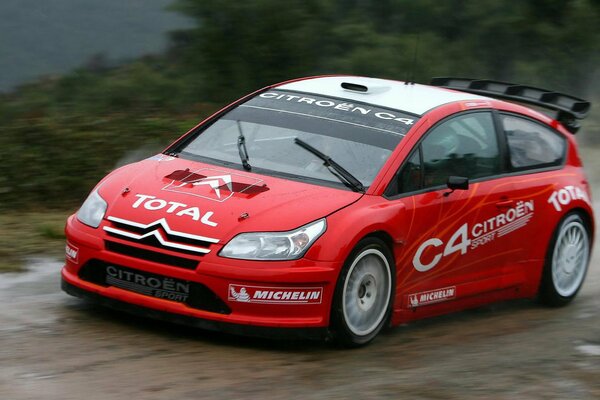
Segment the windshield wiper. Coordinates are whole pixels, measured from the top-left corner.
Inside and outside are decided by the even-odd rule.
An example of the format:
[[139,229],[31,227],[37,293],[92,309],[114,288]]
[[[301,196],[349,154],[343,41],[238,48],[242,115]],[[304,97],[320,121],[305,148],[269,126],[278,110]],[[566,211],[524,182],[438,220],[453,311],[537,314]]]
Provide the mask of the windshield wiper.
[[349,186],[355,191],[362,192],[364,193],[365,189],[361,182],[349,172],[340,165],[338,164],[330,157],[321,152],[317,149],[299,138],[295,138],[294,142],[315,155],[319,158],[324,161],[323,165],[327,167],[336,177]]
[[238,119],[237,122],[239,133],[237,144],[239,154],[242,164],[243,168],[248,171],[251,171],[251,166],[249,163],[249,158],[245,142],[246,140],[242,130],[241,122]]

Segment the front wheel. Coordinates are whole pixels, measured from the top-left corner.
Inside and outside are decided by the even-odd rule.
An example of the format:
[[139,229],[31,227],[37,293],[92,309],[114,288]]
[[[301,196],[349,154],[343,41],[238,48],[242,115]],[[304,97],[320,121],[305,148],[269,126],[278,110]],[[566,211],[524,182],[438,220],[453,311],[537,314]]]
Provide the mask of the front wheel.
[[580,215],[575,213],[570,213],[562,220],[554,233],[548,249],[540,289],[540,298],[544,304],[555,306],[565,305],[573,299],[579,290],[585,277],[588,265],[590,253],[590,236],[589,231]]
[[388,321],[391,312],[392,292],[394,284],[393,265],[393,258],[390,251],[383,241],[376,238],[366,238],[359,242],[346,261],[337,283],[332,311],[332,327],[338,341],[347,346],[354,347],[366,344],[375,338]]

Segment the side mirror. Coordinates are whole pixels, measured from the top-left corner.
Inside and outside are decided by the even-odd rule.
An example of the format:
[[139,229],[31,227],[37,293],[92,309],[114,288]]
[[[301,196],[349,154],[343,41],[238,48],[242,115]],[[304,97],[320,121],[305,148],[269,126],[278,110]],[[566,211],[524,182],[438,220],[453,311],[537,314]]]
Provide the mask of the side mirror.
[[448,192],[444,192],[444,196],[448,196],[449,195],[456,190],[468,190],[469,186],[469,180],[467,177],[453,176],[449,176],[447,182],[447,187],[452,191]]

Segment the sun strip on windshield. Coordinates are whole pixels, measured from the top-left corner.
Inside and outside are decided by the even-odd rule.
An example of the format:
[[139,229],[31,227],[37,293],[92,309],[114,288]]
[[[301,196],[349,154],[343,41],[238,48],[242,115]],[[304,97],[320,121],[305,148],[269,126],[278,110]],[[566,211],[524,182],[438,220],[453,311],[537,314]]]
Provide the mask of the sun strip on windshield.
[[405,134],[396,131],[388,130],[371,126],[335,119],[316,115],[297,112],[279,109],[275,109],[271,108],[243,104],[239,106],[242,107],[252,108],[270,111],[286,113],[303,116],[320,119],[336,122],[347,124],[369,129],[376,130],[396,135],[405,136]]

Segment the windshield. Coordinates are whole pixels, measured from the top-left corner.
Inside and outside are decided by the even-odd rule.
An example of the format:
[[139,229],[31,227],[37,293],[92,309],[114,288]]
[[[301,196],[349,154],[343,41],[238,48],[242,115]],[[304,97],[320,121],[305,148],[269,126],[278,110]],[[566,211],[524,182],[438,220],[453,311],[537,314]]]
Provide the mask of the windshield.
[[241,166],[254,172],[284,176],[323,184],[349,186],[324,160],[296,143],[296,138],[310,145],[342,167],[365,187],[369,186],[393,150],[416,120],[415,116],[397,111],[331,98],[288,91],[271,90],[260,94],[223,115],[208,126],[204,126],[176,149],[182,156],[228,166]]

